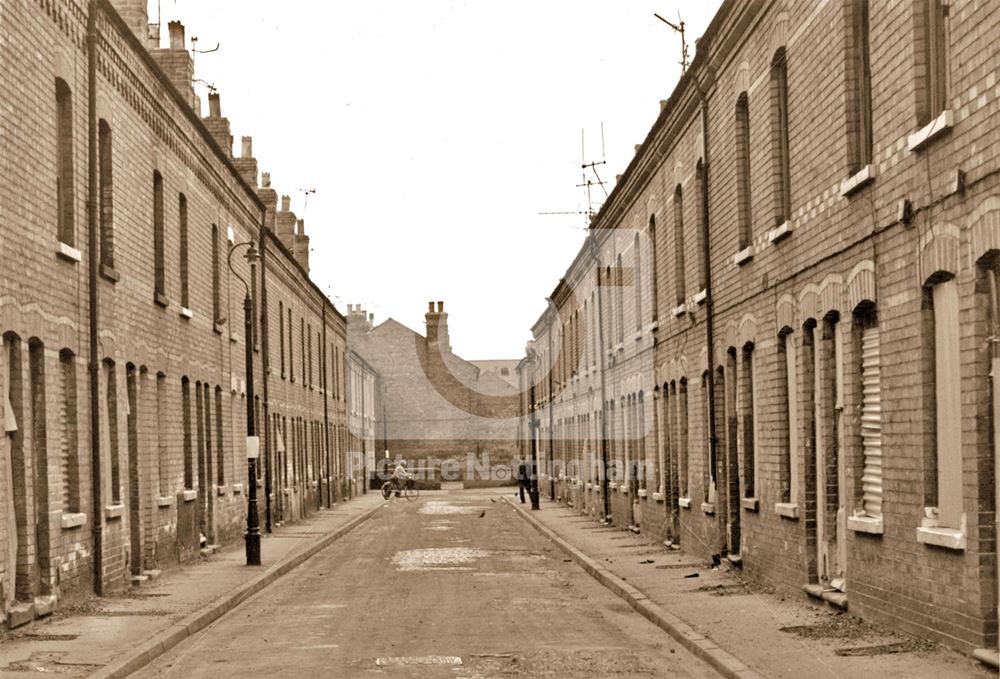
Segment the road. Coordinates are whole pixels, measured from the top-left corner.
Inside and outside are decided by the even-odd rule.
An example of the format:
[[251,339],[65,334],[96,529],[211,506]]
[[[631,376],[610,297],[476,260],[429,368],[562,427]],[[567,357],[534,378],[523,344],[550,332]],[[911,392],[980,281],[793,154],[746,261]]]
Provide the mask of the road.
[[310,677],[417,677],[421,679],[509,677],[718,677],[708,667],[589,576],[506,506],[495,491],[459,491],[446,493],[424,493],[414,502],[395,498],[367,522],[194,637],[164,655],[134,676],[150,678],[277,676]]

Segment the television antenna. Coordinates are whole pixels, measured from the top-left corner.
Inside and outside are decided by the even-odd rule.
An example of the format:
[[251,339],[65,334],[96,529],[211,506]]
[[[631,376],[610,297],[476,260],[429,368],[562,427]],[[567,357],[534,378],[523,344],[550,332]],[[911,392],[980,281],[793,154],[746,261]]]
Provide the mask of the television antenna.
[[581,182],[574,186],[585,189],[587,200],[587,209],[572,211],[548,211],[536,213],[540,215],[570,215],[577,214],[586,216],[586,224],[582,227],[573,227],[585,230],[589,229],[590,222],[600,208],[602,204],[595,205],[594,200],[595,187],[600,187],[604,194],[605,199],[609,196],[606,187],[606,183],[600,176],[597,170],[598,167],[606,164],[604,125],[601,121],[601,143],[602,149],[601,160],[587,161],[585,138],[585,130],[581,129]]
[[657,13],[653,15],[676,32],[680,34],[682,51],[682,57],[680,64],[682,67],[682,74],[688,69],[688,49],[685,37],[685,25],[680,16],[680,12],[678,10],[678,22],[674,23],[666,19]]
[[296,190],[304,194],[303,214],[308,206],[309,195],[317,193],[315,188],[304,189],[300,188]]

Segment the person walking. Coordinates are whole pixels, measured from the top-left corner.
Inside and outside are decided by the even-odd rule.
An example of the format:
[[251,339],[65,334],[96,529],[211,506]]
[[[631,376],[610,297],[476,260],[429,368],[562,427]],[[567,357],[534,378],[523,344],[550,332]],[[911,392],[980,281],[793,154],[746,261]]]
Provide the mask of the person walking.
[[519,464],[517,472],[517,479],[519,492],[520,502],[525,504],[525,495],[526,489],[530,494],[530,480],[528,475],[527,466],[522,460]]

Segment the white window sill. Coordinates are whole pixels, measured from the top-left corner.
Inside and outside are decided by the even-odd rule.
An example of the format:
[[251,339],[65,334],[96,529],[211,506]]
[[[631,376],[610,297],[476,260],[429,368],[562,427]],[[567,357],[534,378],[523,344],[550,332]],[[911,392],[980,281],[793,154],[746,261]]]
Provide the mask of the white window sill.
[[755,497],[750,498],[741,498],[741,505],[744,510],[755,512],[759,511],[759,499]]
[[691,505],[691,499],[688,497],[679,497],[678,500],[678,507],[686,509],[690,509]]
[[585,486],[586,490],[592,490],[593,488],[593,484],[588,482]]
[[928,143],[951,129],[954,119],[954,115],[952,109],[946,109],[939,114],[935,119],[916,132],[908,136],[907,141],[908,151],[916,151],[920,149]]
[[647,332],[652,333],[656,333],[659,329],[659,325],[658,320],[653,320],[647,327]]
[[703,502],[701,505],[701,510],[707,515],[715,515],[715,507],[714,503]]
[[124,504],[116,504],[112,505],[105,506],[105,517],[108,519],[114,519],[122,517],[124,514],[125,508]]
[[703,289],[694,295],[693,301],[696,305],[700,305],[704,304],[707,300],[707,289]]
[[682,303],[672,309],[672,313],[674,317],[678,317],[682,316],[686,313],[687,309],[685,304]]
[[191,489],[185,489],[182,493],[184,503],[194,501],[197,497],[197,490]]
[[793,519],[799,519],[799,512],[798,505],[794,503],[777,503],[774,505],[775,513],[782,517]]
[[772,245],[791,235],[794,229],[794,226],[792,222],[786,220],[778,226],[768,232],[768,240]]
[[61,525],[63,529],[68,529],[82,526],[86,523],[87,515],[83,513],[63,513],[61,519]]
[[665,500],[665,496],[663,493],[659,492],[654,492],[652,495],[653,500],[659,503],[664,502]]
[[753,257],[753,246],[748,246],[734,255],[733,260],[735,265],[741,266],[750,261]]
[[848,516],[847,523],[847,528],[856,532],[877,535],[883,534],[884,530],[882,517],[875,517],[864,515]]
[[638,496],[644,498],[648,496],[648,492],[647,489],[639,489],[637,492]]
[[842,197],[848,196],[861,188],[873,180],[876,175],[874,165],[868,163],[859,171],[841,182],[840,189],[840,193]]
[[193,318],[193,313],[191,309],[186,307],[182,306],[179,311],[179,315],[184,318],[189,319],[189,320]]
[[624,344],[623,342],[619,342],[615,347],[615,351],[619,351],[619,352],[624,350]]
[[81,261],[81,254],[80,250],[60,241],[56,250],[56,254],[61,258],[67,261],[78,263]]
[[169,507],[173,505],[175,500],[173,496],[159,496],[157,500],[157,506],[162,508]]
[[216,492],[218,496],[224,496],[227,494],[228,490],[228,486],[226,485],[219,485],[221,486],[216,486]]
[[629,487],[626,485],[620,485],[619,489],[622,494],[626,494],[626,496],[629,492]]
[[929,545],[960,551],[965,550],[967,541],[964,532],[958,529],[939,527],[922,527],[916,527],[916,537],[918,542]]
[[642,333],[641,329],[637,329],[635,333],[634,338],[635,341],[641,341],[642,337]]

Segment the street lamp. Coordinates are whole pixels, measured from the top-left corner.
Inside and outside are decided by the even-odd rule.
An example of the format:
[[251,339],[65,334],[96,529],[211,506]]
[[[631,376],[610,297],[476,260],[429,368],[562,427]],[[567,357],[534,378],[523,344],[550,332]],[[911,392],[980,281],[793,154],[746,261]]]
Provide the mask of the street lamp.
[[245,335],[245,359],[246,381],[247,426],[246,450],[248,465],[248,500],[247,523],[245,538],[246,565],[261,565],[259,520],[257,508],[257,490],[256,467],[259,450],[259,439],[256,435],[254,410],[253,345],[253,304],[249,284],[232,266],[232,255],[238,247],[247,246],[246,258],[250,266],[250,278],[255,281],[256,273],[256,263],[260,258],[253,240],[232,245],[229,249],[227,263],[231,273],[245,286],[244,311]]

